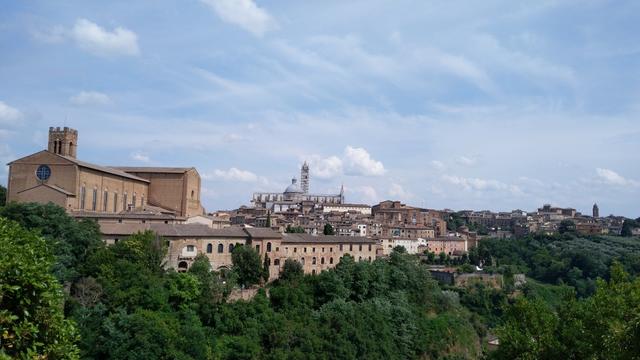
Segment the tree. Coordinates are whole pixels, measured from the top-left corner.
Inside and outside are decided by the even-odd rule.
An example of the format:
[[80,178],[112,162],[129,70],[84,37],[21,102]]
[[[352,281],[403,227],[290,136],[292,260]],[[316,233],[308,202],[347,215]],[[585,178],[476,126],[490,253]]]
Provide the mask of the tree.
[[326,235],[335,235],[334,229],[332,225],[328,223],[324,225],[323,234]]
[[280,276],[280,279],[287,281],[301,279],[304,274],[302,264],[294,259],[289,258],[284,261],[283,271]]
[[285,230],[286,233],[305,233],[305,231],[303,227],[299,226],[292,227],[291,225],[287,225],[286,229]]
[[558,228],[558,232],[561,234],[570,233],[576,233],[576,227],[575,223],[571,220],[567,219],[561,221]]
[[232,255],[233,270],[238,277],[238,283],[244,286],[249,286],[260,283],[263,276],[263,270],[260,256],[256,250],[249,246],[238,245],[234,249]]
[[78,349],[74,343],[77,339],[77,333],[73,322],[64,319],[62,290],[56,279],[49,271],[53,262],[53,257],[50,253],[45,240],[33,232],[26,230],[16,223],[0,217],[0,358],[26,358],[77,359],[79,355]]
[[7,190],[7,188],[2,185],[0,185],[0,207],[5,206],[6,202]]
[[629,219],[625,219],[623,223],[621,232],[621,236],[626,237],[631,237],[633,228],[637,227],[638,224],[633,220]]
[[267,213],[266,226],[267,228],[271,228],[272,226],[271,212],[270,211]]
[[10,203],[0,209],[0,216],[16,221],[26,229],[38,231],[45,239],[55,258],[53,266],[53,272],[60,282],[71,282],[76,280],[80,277],[79,270],[85,264],[88,255],[96,249],[105,246],[101,240],[99,227],[94,220],[83,220],[79,221],[69,216],[63,208],[52,203],[45,204],[31,203]]

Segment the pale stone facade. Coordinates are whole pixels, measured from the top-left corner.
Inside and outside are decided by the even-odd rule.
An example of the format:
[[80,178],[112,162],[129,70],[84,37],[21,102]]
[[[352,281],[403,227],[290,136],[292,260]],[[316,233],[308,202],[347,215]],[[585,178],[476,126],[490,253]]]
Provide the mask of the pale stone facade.
[[263,260],[268,256],[270,280],[278,278],[286,260],[290,258],[301,263],[306,274],[314,274],[335,267],[343,256],[350,255],[357,261],[372,261],[376,259],[377,241],[365,238],[332,236],[313,236],[306,234],[281,234],[269,229],[232,227],[221,229],[212,229],[206,225],[196,224],[167,224],[148,223],[144,224],[101,224],[102,239],[109,245],[138,232],[149,230],[154,232],[167,241],[168,245],[167,267],[173,268],[179,271],[186,271],[191,265],[198,254],[205,254],[214,270],[229,268],[232,264],[232,250],[239,245],[250,246],[256,249]]

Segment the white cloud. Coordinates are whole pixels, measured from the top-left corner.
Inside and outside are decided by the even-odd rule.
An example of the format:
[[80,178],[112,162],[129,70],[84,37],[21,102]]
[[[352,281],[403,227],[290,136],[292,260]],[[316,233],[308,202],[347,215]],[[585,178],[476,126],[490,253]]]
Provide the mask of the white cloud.
[[470,190],[483,191],[487,190],[492,191],[496,191],[500,190],[504,191],[508,191],[514,194],[522,194],[522,190],[518,186],[506,184],[497,180],[476,178],[466,178],[457,176],[447,175],[443,175],[442,178],[447,183],[460,186],[466,190]]
[[254,182],[258,181],[258,176],[250,171],[238,169],[238,168],[233,167],[227,170],[222,170],[218,169],[214,170],[213,174],[211,175],[206,174],[201,177],[208,180],[213,179],[220,179],[228,181]]
[[103,93],[91,91],[81,91],[81,92],[71,97],[70,97],[69,101],[73,104],[78,105],[105,105],[111,103],[109,96]]
[[317,156],[314,156],[309,159],[309,165],[311,174],[315,177],[326,179],[332,178],[341,174],[343,170],[343,161],[339,157],[335,156],[331,156],[326,158],[322,158]]
[[150,160],[151,160],[149,156],[143,153],[137,152],[131,154],[131,159],[142,162],[150,162]]
[[0,124],[5,124],[10,125],[14,124],[18,122],[23,119],[23,114],[17,109],[1,101],[0,102]]
[[122,27],[117,27],[111,32],[88,20],[84,19],[78,19],[75,25],[68,35],[77,42],[77,46],[95,55],[104,56],[112,56],[116,55],[134,56],[140,53],[137,41],[137,35],[132,31]]
[[463,165],[465,165],[470,166],[475,164],[476,162],[476,160],[472,158],[464,156],[460,156],[459,158],[458,156],[457,162]]
[[412,194],[406,191],[401,185],[396,183],[392,183],[388,193],[391,197],[399,198],[404,200],[412,197]]
[[625,178],[613,170],[601,168],[597,168],[596,172],[600,180],[607,184],[613,185],[630,186],[628,185],[635,186],[639,186],[640,182],[630,179]]
[[347,194],[352,191],[356,193],[360,194],[360,200],[368,204],[372,204],[376,203],[380,201],[377,191],[373,187],[368,185],[363,185],[365,186],[360,186],[352,188],[347,188],[346,190]]
[[257,6],[253,0],[200,0],[205,4],[209,6],[223,21],[236,25],[251,33],[256,36],[261,37],[267,32],[276,28],[276,22],[267,11]]
[[376,176],[380,176],[385,173],[385,169],[382,163],[373,159],[367,151],[363,148],[356,148],[349,146],[347,146],[344,153],[344,161],[345,173],[349,175]]

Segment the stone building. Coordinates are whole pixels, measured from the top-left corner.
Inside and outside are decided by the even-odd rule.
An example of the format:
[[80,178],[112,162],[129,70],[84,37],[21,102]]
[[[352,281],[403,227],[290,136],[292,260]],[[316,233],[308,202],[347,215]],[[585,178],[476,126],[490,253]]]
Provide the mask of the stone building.
[[200,201],[200,177],[195,168],[143,168],[109,167],[92,164],[77,159],[78,131],[68,128],[56,128],[50,127],[49,133],[48,149],[20,158],[9,163],[8,195],[6,201],[47,203],[52,202],[64,208],[72,214],[80,216],[94,216],[98,214],[122,214],[138,210],[141,215],[146,207],[157,207],[162,212],[179,217],[186,217],[204,213]]
[[286,259],[291,258],[301,263],[306,274],[314,274],[335,267],[343,256],[350,255],[357,261],[374,261],[376,256],[377,242],[368,238],[331,236],[313,236],[306,234],[281,234],[270,229],[231,227],[216,230],[202,224],[181,224],[138,223],[134,224],[101,224],[101,231],[104,241],[108,244],[113,244],[133,234],[148,230],[152,231],[167,242],[168,248],[167,266],[178,271],[186,271],[191,265],[198,254],[206,254],[213,269],[217,270],[230,267],[232,263],[232,251],[237,245],[250,246],[256,249],[263,260],[268,257],[270,280],[276,279],[282,270]]

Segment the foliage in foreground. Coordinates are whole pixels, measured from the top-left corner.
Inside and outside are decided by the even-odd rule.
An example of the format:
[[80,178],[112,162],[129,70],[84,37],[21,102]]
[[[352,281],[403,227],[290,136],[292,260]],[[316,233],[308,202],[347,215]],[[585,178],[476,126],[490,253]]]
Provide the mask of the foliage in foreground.
[[46,241],[35,233],[24,229],[16,223],[0,217],[0,358],[21,358],[74,359],[78,358],[78,349],[75,344],[77,332],[72,321],[65,319],[62,309],[63,299],[62,290],[56,279],[50,272],[50,268],[53,263],[53,258],[49,253]]
[[563,358],[580,359],[640,359],[640,277],[632,281],[619,263],[612,265],[610,281],[598,280],[596,294],[586,299],[578,300],[571,296],[566,297],[556,311],[540,299],[530,300],[523,297],[507,310],[504,323],[497,332],[501,342],[499,349],[493,356],[498,359],[559,359]]

